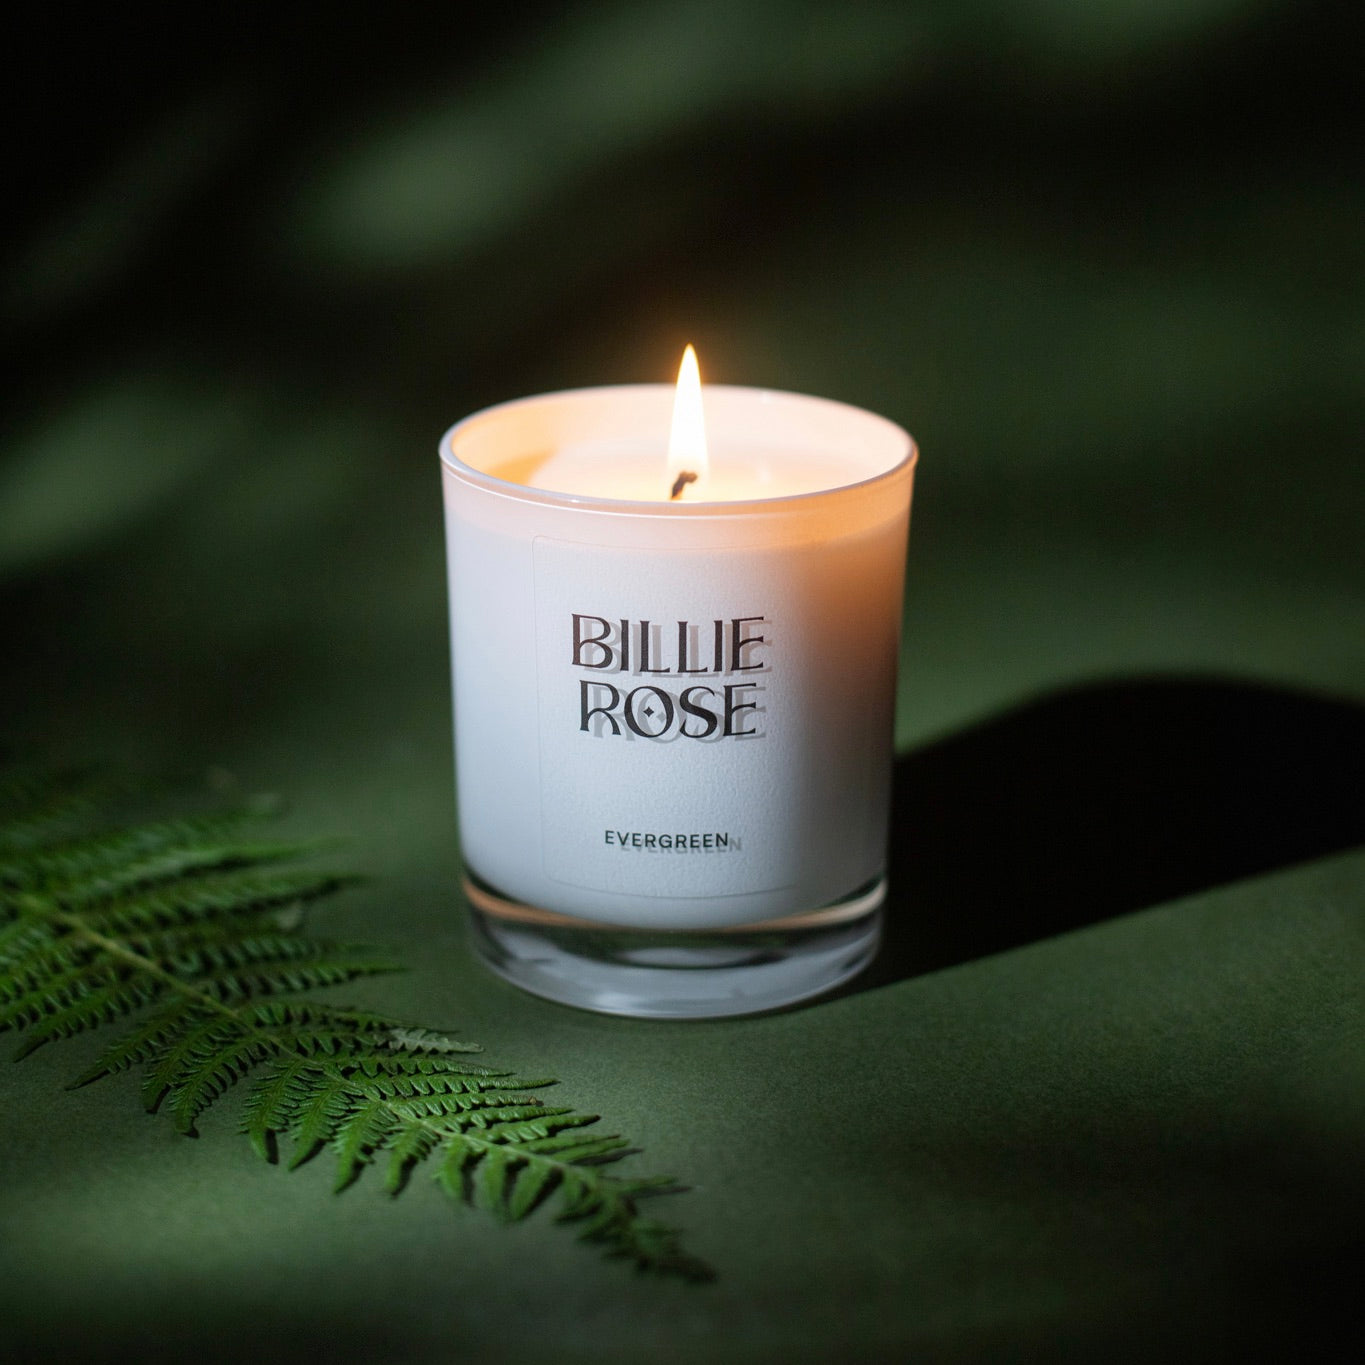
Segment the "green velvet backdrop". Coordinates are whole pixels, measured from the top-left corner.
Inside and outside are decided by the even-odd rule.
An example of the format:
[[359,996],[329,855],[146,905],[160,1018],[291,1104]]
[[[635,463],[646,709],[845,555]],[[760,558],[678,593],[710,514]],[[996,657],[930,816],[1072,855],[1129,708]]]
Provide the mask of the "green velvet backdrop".
[[[393,1205],[366,1181],[334,1199],[322,1162],[291,1176],[256,1161],[225,1107],[192,1143],[140,1112],[132,1084],[62,1091],[89,1051],[75,1042],[0,1071],[0,1349],[19,1359],[671,1361],[1296,1359],[1342,1330],[1358,1356],[1365,1123],[1365,554],[1365,243],[1359,6],[1267,0],[975,0],[842,5],[822,0],[398,8],[41,10],[14,31],[3,305],[8,383],[0,449],[0,739],[14,751],[289,797],[299,829],[348,833],[375,882],[325,914],[336,933],[394,942],[416,968],[350,994],[481,1040],[500,1062],[562,1077],[571,1102],[600,1112],[693,1189],[666,1210],[721,1276],[703,1289],[642,1278],[598,1260],[545,1218],[506,1230],[418,1185]],[[684,340],[697,343],[708,379],[824,393],[887,413],[921,442],[905,621],[889,946],[870,978],[837,999],[776,1017],[685,1026],[598,1019],[524,997],[473,967],[464,942],[452,808],[443,556],[435,442],[450,421],[489,402],[561,386],[668,378]]]

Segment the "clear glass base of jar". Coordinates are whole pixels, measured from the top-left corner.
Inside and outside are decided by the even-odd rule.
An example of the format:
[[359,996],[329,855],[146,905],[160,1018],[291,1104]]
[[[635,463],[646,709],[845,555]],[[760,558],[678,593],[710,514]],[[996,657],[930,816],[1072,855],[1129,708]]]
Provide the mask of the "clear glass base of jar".
[[490,970],[532,994],[590,1011],[641,1018],[693,1019],[735,1016],[775,1010],[827,993],[870,965],[880,944],[884,876],[828,907],[780,919],[729,928],[681,931],[625,928],[562,915],[505,898],[496,890],[470,874],[465,880],[474,952]]

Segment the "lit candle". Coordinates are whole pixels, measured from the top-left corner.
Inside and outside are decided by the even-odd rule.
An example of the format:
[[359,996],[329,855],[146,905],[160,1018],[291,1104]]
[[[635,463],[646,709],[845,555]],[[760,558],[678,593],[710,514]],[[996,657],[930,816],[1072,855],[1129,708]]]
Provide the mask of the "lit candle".
[[460,825],[478,948],[495,969],[532,990],[577,1004],[635,1014],[722,1014],[769,1007],[827,988],[868,960],[876,945],[884,875],[896,661],[914,443],[886,419],[829,400],[734,387],[700,386],[693,356],[678,383],[583,390],[520,400],[466,418],[441,443],[447,519]]

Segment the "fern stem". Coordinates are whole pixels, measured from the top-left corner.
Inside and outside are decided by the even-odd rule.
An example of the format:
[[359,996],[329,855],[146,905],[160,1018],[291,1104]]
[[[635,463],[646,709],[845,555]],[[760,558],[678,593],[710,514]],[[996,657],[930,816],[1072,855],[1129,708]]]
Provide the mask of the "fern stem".
[[219,1013],[249,1028],[236,1008],[197,988],[178,975],[165,969],[154,959],[128,948],[125,944],[90,927],[80,915],[54,907],[48,915],[51,920],[69,929],[74,937],[143,973],[204,1008]]

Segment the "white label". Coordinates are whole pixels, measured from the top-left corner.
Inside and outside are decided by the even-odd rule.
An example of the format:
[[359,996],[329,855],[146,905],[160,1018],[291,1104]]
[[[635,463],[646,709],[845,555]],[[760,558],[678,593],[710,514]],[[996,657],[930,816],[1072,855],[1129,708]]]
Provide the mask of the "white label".
[[792,884],[810,850],[802,848],[805,802],[792,789],[810,778],[801,738],[811,730],[810,689],[801,685],[801,624],[782,571],[787,557],[774,551],[720,550],[707,554],[594,547],[540,538],[534,544],[534,562],[541,813],[545,875],[559,882],[624,895],[713,898],[775,890]]

